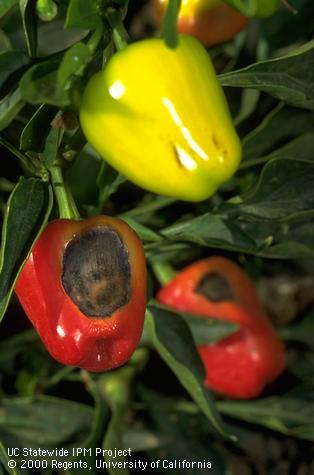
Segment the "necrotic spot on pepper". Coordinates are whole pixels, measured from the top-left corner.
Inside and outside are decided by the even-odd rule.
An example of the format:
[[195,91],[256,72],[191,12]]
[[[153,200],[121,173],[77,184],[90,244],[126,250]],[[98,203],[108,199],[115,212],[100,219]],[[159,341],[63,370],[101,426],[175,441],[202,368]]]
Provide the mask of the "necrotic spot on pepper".
[[63,258],[62,284],[66,292],[82,312],[87,316],[105,317],[127,304],[130,299],[131,291],[130,278],[131,274],[129,258],[127,249],[118,233],[106,226],[98,226],[74,237],[67,245]]
[[208,273],[201,279],[196,288],[195,291],[209,300],[209,301],[218,302],[226,300],[234,300],[235,298],[231,287],[227,279],[221,273],[213,272]]

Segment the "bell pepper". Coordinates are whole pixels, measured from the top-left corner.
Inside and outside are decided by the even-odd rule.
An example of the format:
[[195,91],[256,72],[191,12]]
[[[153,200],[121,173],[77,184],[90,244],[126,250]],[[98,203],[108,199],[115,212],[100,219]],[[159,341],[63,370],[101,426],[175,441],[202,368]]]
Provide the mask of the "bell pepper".
[[[222,1],[218,0],[186,0],[181,2],[177,24],[177,28],[179,32],[189,34],[197,38],[206,46],[210,46],[231,40],[234,36],[245,28],[248,22],[248,18],[226,4]],[[153,19],[157,26],[161,24],[166,8],[169,4],[169,0],[152,0]]]
[[156,38],[144,40],[130,45],[112,57],[103,71],[95,74],[88,83],[84,92],[80,109],[80,119],[83,130],[90,143],[106,161],[137,185],[153,192],[188,201],[200,201],[212,195],[220,185],[230,178],[236,170],[240,160],[241,152],[240,142],[233,126],[225,98],[206,50],[195,38],[181,35],[176,49],[169,49],[162,39]]
[[175,278],[162,288],[157,295],[158,301],[174,309],[194,314],[204,318],[211,318],[236,323],[240,328],[230,335],[214,343],[197,346],[206,370],[206,377],[205,384],[210,388],[225,395],[235,398],[250,398],[258,396],[262,391],[267,383],[274,381],[284,369],[285,365],[284,347],[273,328],[258,299],[253,285],[243,270],[233,262],[223,257],[212,257],[194,263],[179,273]]
[[142,244],[135,232],[123,221],[105,216],[99,216],[80,221],[61,219],[50,222],[34,245],[17,281],[15,291],[26,313],[39,334],[48,351],[60,363],[77,366],[95,372],[106,371],[124,364],[135,350],[142,333],[146,300],[146,267]]

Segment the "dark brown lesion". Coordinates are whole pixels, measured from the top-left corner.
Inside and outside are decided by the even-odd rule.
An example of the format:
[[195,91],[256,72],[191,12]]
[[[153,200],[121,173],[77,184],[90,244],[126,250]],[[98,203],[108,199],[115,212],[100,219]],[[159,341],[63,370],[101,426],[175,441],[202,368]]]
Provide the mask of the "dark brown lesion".
[[219,302],[227,300],[235,300],[235,296],[233,292],[232,288],[227,280],[224,275],[218,272],[210,272],[205,275],[200,281],[195,289],[195,292],[203,296],[209,300],[213,302]]
[[115,311],[129,302],[131,294],[131,271],[128,250],[118,233],[108,226],[97,226],[78,235],[67,245],[63,258],[62,284],[66,292],[84,315],[92,317],[104,317],[112,315]]

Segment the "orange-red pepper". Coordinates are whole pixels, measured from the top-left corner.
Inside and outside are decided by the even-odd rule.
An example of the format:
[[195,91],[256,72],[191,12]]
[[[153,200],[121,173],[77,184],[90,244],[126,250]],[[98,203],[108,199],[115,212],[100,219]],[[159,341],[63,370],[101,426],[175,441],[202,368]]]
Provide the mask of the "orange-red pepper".
[[[191,35],[197,38],[206,46],[210,46],[231,40],[234,36],[245,28],[249,20],[248,18],[226,4],[220,0],[188,0],[182,2],[177,22],[177,28],[179,32]],[[156,25],[160,25],[169,0],[152,0],[152,4],[153,18]]]
[[262,391],[267,383],[274,381],[284,369],[285,365],[284,347],[277,335],[258,300],[254,286],[241,268],[233,262],[223,257],[212,257],[194,263],[182,271],[169,283],[162,288],[157,295],[157,300],[175,309],[198,315],[202,317],[223,320],[239,325],[239,329],[232,334],[215,343],[199,346],[198,349],[206,370],[206,385],[212,389],[234,398],[250,398],[258,396]]
[[125,363],[136,348],[142,333],[146,301],[146,266],[142,244],[135,232],[124,221],[104,216],[99,216],[79,221],[61,219],[50,222],[36,243],[18,279],[15,289],[17,295],[26,313],[38,332],[47,349],[55,359],[64,364],[78,366],[94,372],[109,370]]

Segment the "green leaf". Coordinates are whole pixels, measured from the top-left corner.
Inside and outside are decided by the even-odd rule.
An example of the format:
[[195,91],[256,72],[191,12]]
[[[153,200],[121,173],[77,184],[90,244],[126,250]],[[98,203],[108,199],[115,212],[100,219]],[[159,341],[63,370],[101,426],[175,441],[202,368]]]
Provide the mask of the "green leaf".
[[229,219],[223,216],[207,213],[192,219],[175,224],[167,228],[163,229],[162,234],[167,238],[172,240],[193,242],[205,246],[239,252],[243,251],[254,252],[257,247],[255,240],[233,220]]
[[[150,422],[146,422],[150,429],[150,439],[154,440],[157,447],[147,447],[146,452],[150,460],[159,461],[162,465],[162,473],[183,473],[217,475],[226,475],[226,467],[222,457],[214,447],[215,443],[206,420],[193,403],[182,400],[166,398],[160,394],[145,387],[141,386],[139,392],[141,400],[143,400],[148,417],[144,418]],[[186,470],[174,470],[174,463],[179,460],[185,460],[189,462],[193,468]],[[195,463],[202,461],[204,465],[199,468]],[[132,444],[133,436],[130,442]]]
[[80,75],[84,71],[85,67],[92,58],[92,54],[89,48],[85,43],[79,42],[74,45],[69,49],[68,49],[63,58],[58,70],[58,80],[60,88],[64,87],[69,79],[71,79],[73,75]]
[[257,6],[257,1],[259,0],[225,0],[225,4],[226,3],[235,9],[239,11],[247,16],[252,16],[255,14]]
[[55,107],[44,104],[42,104],[36,111],[24,128],[20,136],[20,149],[22,150],[35,152],[39,153],[43,150],[46,138],[51,128],[50,124],[57,111]]
[[58,85],[58,72],[59,62],[55,59],[50,61],[46,61],[35,65],[28,70],[23,76],[20,82],[20,89],[21,95],[24,100],[33,104],[40,104],[44,103],[60,107],[64,107],[70,104],[70,100],[66,91]]
[[263,18],[270,16],[275,13],[279,6],[280,0],[225,0],[225,3],[236,9],[242,13],[247,16],[255,16]]
[[34,57],[36,56],[37,48],[37,26],[36,3],[32,0],[19,0],[24,32],[29,56]]
[[2,231],[2,236],[0,260],[0,320],[2,319],[6,309],[15,283],[20,270],[28,255],[35,240],[41,232],[46,223],[50,213],[52,204],[52,195],[50,187],[45,183],[38,179],[21,177],[18,183],[10,196],[6,209]]
[[184,387],[217,431],[224,436],[228,435],[216,410],[210,392],[204,387],[205,371],[194,344],[193,339],[188,327],[182,318],[176,314],[151,306],[147,312],[146,318],[149,335],[154,347],[161,357],[174,373]]
[[13,442],[13,447],[23,445],[29,447],[52,447],[61,446],[65,447],[69,444],[75,443],[79,446],[89,433],[91,428],[93,411],[90,407],[76,402],[56,398],[49,396],[37,396],[33,398],[18,398],[2,399],[0,415],[0,430],[1,438]]
[[268,48],[271,53],[275,52],[286,47],[291,48],[291,45],[298,44],[302,44],[310,38],[313,32],[314,4],[313,2],[306,0],[294,0],[288,4],[295,10],[294,14],[289,8],[281,8],[279,14],[274,16],[261,24],[261,33],[267,44]]
[[100,14],[102,10],[102,0],[70,0],[69,4],[65,23],[65,27],[68,28],[76,27],[86,29],[95,29],[99,25],[100,19]]
[[[300,380],[307,386],[312,386],[314,389],[313,373],[314,375],[314,356],[313,351],[304,353],[303,351],[296,360],[290,363],[289,370]],[[313,325],[311,329],[313,335]],[[311,344],[312,346],[312,341]]]
[[304,258],[314,258],[314,223],[311,221],[306,220],[302,221],[298,221],[290,223],[283,223],[282,225],[275,223],[269,228],[266,231],[272,244],[269,247],[264,249],[258,254],[264,257],[277,258],[289,258],[293,259]]
[[[282,102],[268,114],[258,127],[252,130],[243,140],[243,154],[245,161],[251,159],[261,157],[275,148],[277,144],[292,138],[297,137],[302,134],[313,131],[314,112],[285,106]],[[303,152],[304,148],[300,146],[299,152]]]
[[6,80],[14,73],[29,63],[29,57],[24,53],[20,51],[7,51],[0,53],[0,89],[1,89]]
[[[234,218],[223,215],[216,215],[207,213],[191,220],[177,224],[164,229],[161,233],[169,239],[176,241],[184,241],[196,243],[203,246],[251,254],[262,257],[285,259],[289,258],[293,259],[314,257],[314,223],[306,219],[303,221],[299,220],[289,223],[285,222],[281,223],[274,221],[265,221],[259,224],[253,222],[241,220],[241,217]],[[173,258],[172,254],[177,255],[175,249],[171,252],[171,245],[168,258]],[[182,243],[175,243],[180,247]]]
[[25,103],[21,98],[20,92],[18,89],[4,97],[0,102],[0,131],[6,128],[15,118],[19,114],[20,110],[24,107]]
[[[272,159],[272,160],[266,164],[255,187],[244,196],[239,204],[232,204],[224,203],[220,209],[231,213],[235,213],[239,216],[267,220],[285,220],[303,217],[307,214],[314,215],[314,162],[282,158]],[[313,135],[313,145],[314,143],[314,133]]]
[[218,409],[224,414],[250,423],[257,424],[290,436],[314,441],[314,388],[308,387],[299,387],[299,388],[284,395],[265,398],[253,401],[237,402],[239,401],[222,401],[217,403]]
[[1,441],[0,444],[0,473],[5,473],[1,471],[1,463],[5,468],[6,472],[10,474],[11,475],[19,475],[22,473],[16,468],[9,468],[9,460],[8,456],[7,451]]
[[293,325],[287,326],[282,328],[280,332],[281,337],[287,340],[298,341],[306,344],[314,350],[314,309],[312,312],[307,315],[299,322]]
[[236,331],[238,327],[230,323],[217,320],[209,318],[201,318],[195,315],[185,314],[181,312],[175,312],[182,316],[189,327],[193,336],[194,341],[198,345],[209,344],[217,341],[228,336]]
[[137,233],[144,242],[158,242],[162,241],[162,237],[158,234],[146,226],[129,217],[125,217],[124,216],[123,221],[127,222],[132,229]]
[[176,27],[178,15],[181,4],[181,0],[170,0],[167,7],[164,17],[162,25],[162,36],[164,37],[166,45],[170,48],[174,48],[178,45],[178,40]]
[[243,69],[220,75],[219,79],[222,86],[251,88],[266,92],[293,106],[309,109],[314,109],[314,40],[288,55],[278,58],[270,60],[258,62]]
[[0,18],[2,18],[12,7],[18,3],[18,0],[1,0],[0,7]]
[[12,46],[11,42],[9,38],[1,28],[0,29],[0,54],[4,52],[10,51],[12,50]]

